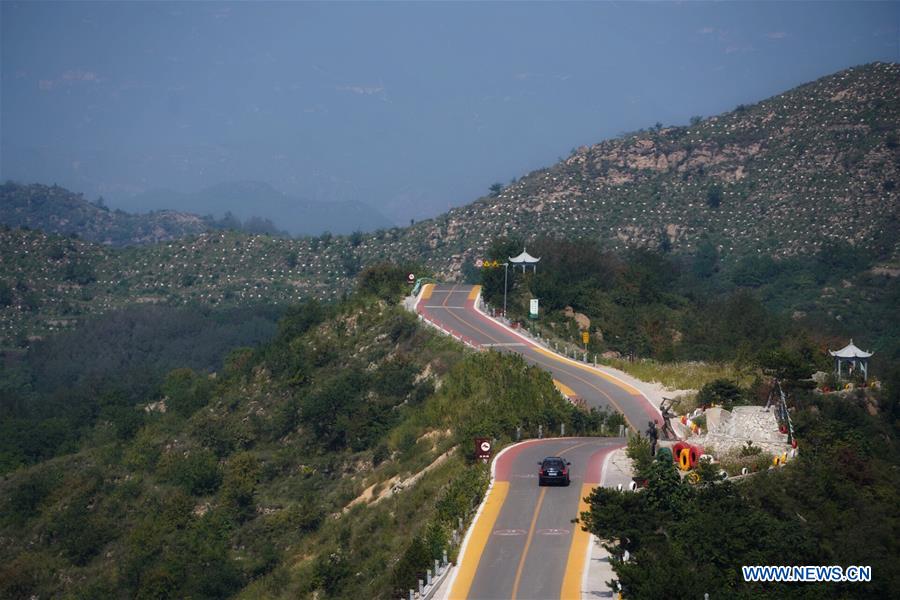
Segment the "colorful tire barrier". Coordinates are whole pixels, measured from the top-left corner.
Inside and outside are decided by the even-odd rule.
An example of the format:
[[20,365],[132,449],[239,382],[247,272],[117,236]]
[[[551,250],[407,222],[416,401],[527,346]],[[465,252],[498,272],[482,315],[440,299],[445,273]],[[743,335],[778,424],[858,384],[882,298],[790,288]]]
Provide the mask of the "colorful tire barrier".
[[691,471],[687,476],[688,483],[692,485],[696,485],[700,483],[700,474],[696,471]]
[[675,443],[671,450],[673,455],[673,461],[678,462],[680,457],[681,451],[690,445],[682,441],[678,441],[680,442]]
[[690,468],[694,468],[698,465],[699,458],[702,453],[702,449],[696,446],[692,445],[688,447],[688,451]]
[[680,450],[679,456],[679,468],[683,471],[687,471],[691,468],[691,464],[690,455],[691,451],[690,447],[685,447]]

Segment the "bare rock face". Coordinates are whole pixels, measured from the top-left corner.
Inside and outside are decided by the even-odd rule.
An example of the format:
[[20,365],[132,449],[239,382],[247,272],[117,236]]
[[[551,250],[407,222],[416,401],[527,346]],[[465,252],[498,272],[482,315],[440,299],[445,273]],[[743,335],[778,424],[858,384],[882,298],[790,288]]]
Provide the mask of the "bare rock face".
[[590,329],[591,322],[589,318],[585,315],[581,313],[575,313],[574,318],[578,325],[580,331],[586,331]]
[[590,329],[591,321],[585,314],[575,312],[572,306],[567,306],[563,309],[563,313],[567,318],[576,320],[579,330],[586,331]]
[[790,450],[786,434],[781,433],[773,410],[766,410],[761,406],[738,406],[730,413],[720,408],[711,408],[706,411],[708,434],[691,437],[690,441],[705,447],[714,447],[719,454],[730,450],[743,447],[748,441],[765,451],[777,455]]
[[712,407],[705,411],[707,426],[709,432],[717,432],[731,419],[731,412],[728,411],[720,407]]

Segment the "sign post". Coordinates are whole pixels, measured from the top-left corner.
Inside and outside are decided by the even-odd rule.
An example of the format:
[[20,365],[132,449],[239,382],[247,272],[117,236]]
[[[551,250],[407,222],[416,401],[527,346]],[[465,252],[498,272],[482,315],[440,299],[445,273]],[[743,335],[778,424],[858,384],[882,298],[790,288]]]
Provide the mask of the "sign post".
[[476,458],[486,463],[491,459],[493,450],[492,447],[492,441],[488,438],[475,438],[475,454]]

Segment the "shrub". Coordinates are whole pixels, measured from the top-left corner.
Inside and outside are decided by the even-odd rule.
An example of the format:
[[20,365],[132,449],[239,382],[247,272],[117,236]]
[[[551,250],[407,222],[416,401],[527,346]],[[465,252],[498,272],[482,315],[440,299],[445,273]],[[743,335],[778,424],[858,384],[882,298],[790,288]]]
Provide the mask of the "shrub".
[[178,486],[187,492],[194,495],[205,495],[213,492],[219,487],[221,480],[221,475],[216,458],[211,452],[204,450],[191,450],[183,454],[179,453],[171,453],[164,456],[160,462],[158,469],[161,479]]

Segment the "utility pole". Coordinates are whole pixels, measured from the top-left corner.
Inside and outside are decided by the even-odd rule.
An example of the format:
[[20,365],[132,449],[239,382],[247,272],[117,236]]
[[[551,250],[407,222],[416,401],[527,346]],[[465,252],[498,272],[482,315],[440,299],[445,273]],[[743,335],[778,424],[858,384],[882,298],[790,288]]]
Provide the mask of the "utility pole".
[[508,267],[509,263],[504,261],[504,296],[503,313],[503,317],[506,318],[507,312],[507,291],[508,271]]

